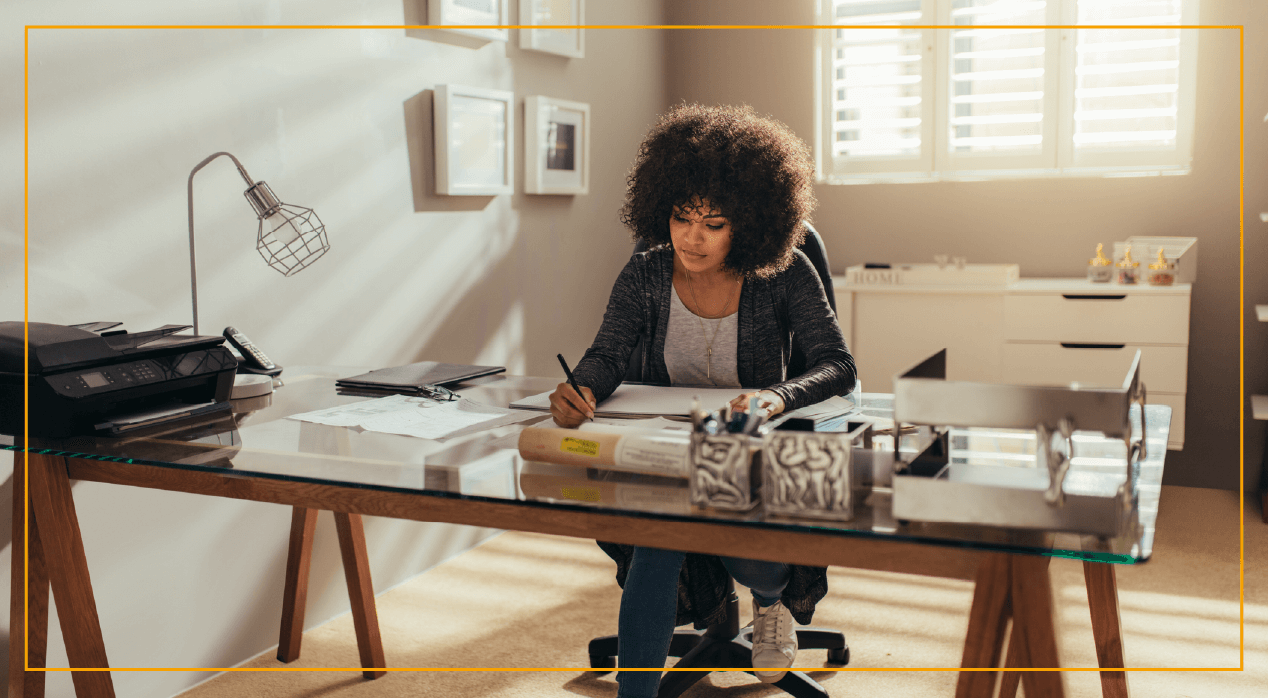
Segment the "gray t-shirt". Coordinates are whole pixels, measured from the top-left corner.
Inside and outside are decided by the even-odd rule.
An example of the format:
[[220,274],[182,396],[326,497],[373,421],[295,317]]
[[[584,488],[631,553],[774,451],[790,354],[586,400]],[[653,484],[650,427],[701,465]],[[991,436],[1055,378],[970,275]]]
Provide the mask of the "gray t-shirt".
[[701,318],[690,311],[679,297],[676,290],[671,288],[670,315],[665,339],[664,360],[672,385],[700,387],[741,387],[737,369],[738,312],[716,319]]

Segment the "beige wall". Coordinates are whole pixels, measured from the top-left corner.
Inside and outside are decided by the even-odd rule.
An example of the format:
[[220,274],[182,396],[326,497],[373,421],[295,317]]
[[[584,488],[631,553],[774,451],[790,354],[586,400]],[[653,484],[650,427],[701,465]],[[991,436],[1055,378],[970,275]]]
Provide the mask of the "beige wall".
[[[1025,277],[1080,276],[1098,241],[1110,242],[1131,235],[1178,235],[1199,237],[1201,267],[1192,298],[1185,450],[1168,454],[1166,483],[1232,489],[1238,487],[1238,157],[1238,34],[1235,30],[1204,30],[1199,41],[1198,105],[1192,174],[1179,177],[1068,179],[817,186],[820,205],[814,221],[824,237],[834,271],[868,261],[930,261],[938,252],[964,256],[973,262],[1018,262]],[[813,30],[679,30],[670,34],[668,61],[671,100],[746,104],[782,120],[811,143],[814,133]],[[1247,211],[1247,303],[1268,302],[1268,281],[1254,271],[1267,257],[1257,211],[1268,210],[1264,156],[1268,126],[1260,122],[1268,106],[1268,85],[1263,81],[1268,30],[1268,4],[1257,0],[1201,0],[1202,24],[1246,24]],[[814,24],[814,0],[774,3],[763,0],[690,0],[666,3],[670,24]],[[1268,347],[1268,327],[1254,322],[1253,306],[1247,312],[1247,357],[1263,356]],[[1263,423],[1248,421],[1247,454],[1252,488],[1257,474]],[[1247,392],[1268,390],[1268,372],[1253,358],[1248,361]]]
[[[200,320],[204,334],[235,324],[285,367],[320,364],[379,367],[425,359],[500,364],[519,374],[557,375],[559,351],[575,363],[593,338],[611,285],[631,246],[617,219],[626,169],[647,126],[666,106],[661,32],[590,30],[583,60],[521,51],[517,39],[476,49],[405,30],[194,30],[35,30],[30,42],[30,320],[59,323],[118,319],[134,330],[190,320],[185,184],[191,167],[213,151],[229,150],[287,201],[315,208],[329,229],[331,253],[289,280],[264,265],[253,248],[256,223],[230,161],[221,159],[200,172],[195,182],[199,253]],[[109,656],[116,666],[225,667],[276,644],[289,508],[81,483],[74,488]],[[0,100],[0,320],[23,318],[23,24],[419,24],[426,17],[424,0],[212,0],[196,3],[144,0],[122,2],[9,0],[0,5]],[[538,94],[592,104],[591,192],[589,196],[525,196],[521,151],[516,152],[516,194],[496,197],[444,197],[433,194],[431,108],[433,86],[447,82],[516,92],[517,146],[522,143],[523,96]],[[368,518],[365,529],[377,590],[381,591],[490,536],[486,529]],[[310,627],[348,609],[333,527],[324,515],[319,525],[307,619]],[[203,676],[197,672],[131,672],[114,675],[119,695],[170,696]],[[660,24],[661,1],[589,2],[587,18],[595,24]],[[10,541],[11,458],[0,464],[0,544]],[[67,666],[56,624],[50,636],[50,666]],[[49,695],[71,695],[69,675],[49,674]],[[7,604],[0,611],[0,634],[7,629]],[[9,578],[7,553],[0,579]]]

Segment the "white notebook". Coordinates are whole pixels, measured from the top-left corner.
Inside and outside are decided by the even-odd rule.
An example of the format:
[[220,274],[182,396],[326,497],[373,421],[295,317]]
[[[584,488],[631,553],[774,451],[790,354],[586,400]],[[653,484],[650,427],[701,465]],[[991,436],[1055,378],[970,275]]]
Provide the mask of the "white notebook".
[[[674,416],[689,417],[693,399],[698,396],[701,408],[708,412],[716,410],[748,390],[741,388],[715,388],[669,387],[647,385],[621,384],[607,399],[600,403],[596,412],[596,417],[639,417]],[[509,407],[549,412],[550,391],[528,397],[512,403]]]

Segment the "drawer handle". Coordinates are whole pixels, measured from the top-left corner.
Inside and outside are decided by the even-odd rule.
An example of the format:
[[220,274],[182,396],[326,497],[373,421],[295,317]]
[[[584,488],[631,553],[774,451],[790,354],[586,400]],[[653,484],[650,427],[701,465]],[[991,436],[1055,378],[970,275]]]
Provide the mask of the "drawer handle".
[[1126,346],[1124,343],[1115,344],[1107,343],[1070,343],[1062,342],[1061,347],[1069,349],[1111,349],[1115,350],[1122,349]]
[[1099,294],[1062,294],[1064,299],[1075,300],[1122,300],[1126,298],[1126,294],[1111,295]]

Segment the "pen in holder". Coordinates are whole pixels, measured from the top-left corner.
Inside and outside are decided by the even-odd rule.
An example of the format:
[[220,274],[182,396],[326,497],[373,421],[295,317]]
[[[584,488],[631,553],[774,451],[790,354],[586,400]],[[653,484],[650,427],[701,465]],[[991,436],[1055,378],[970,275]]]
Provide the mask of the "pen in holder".
[[766,512],[771,513],[839,520],[853,519],[853,448],[871,448],[870,423],[849,423],[849,431],[843,432],[772,431],[764,437],[762,459],[763,496]]
[[726,433],[710,434],[702,432],[692,432],[689,454],[690,468],[690,496],[692,504],[703,507],[739,511],[745,511],[753,508],[758,500],[754,490],[757,484],[755,471],[756,439],[743,433]]

